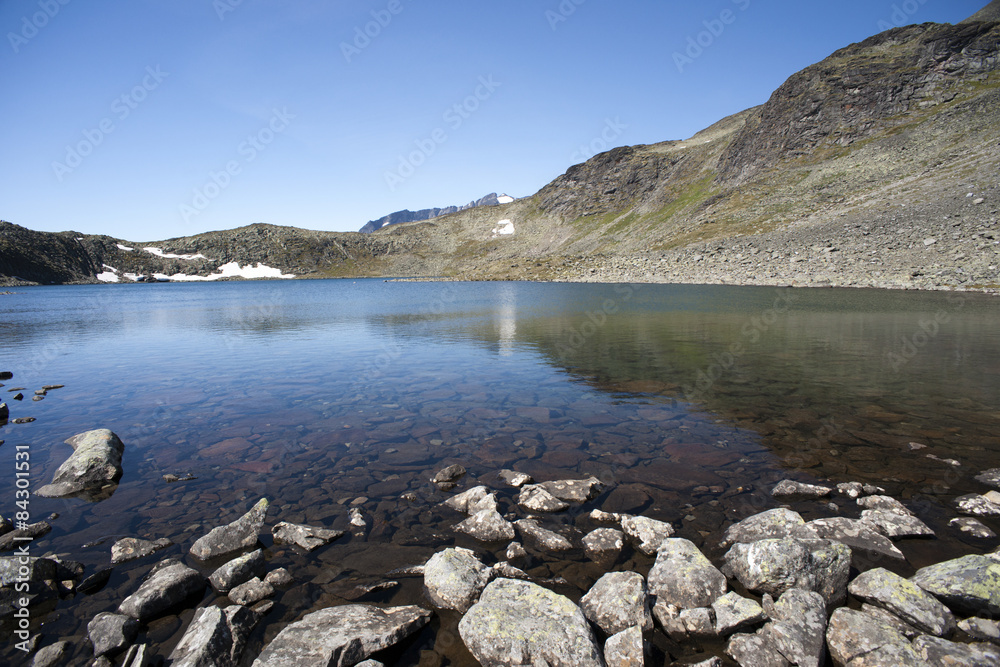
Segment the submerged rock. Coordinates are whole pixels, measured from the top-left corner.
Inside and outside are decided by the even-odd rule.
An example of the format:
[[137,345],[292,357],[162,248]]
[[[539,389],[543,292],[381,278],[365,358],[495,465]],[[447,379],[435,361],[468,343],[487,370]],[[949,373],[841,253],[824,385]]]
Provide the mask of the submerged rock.
[[994,468],[992,469],[986,470],[975,476],[976,480],[1000,490],[1000,468]]
[[35,494],[44,497],[62,497],[77,496],[89,500],[102,500],[112,495],[123,472],[121,463],[124,450],[124,445],[117,435],[107,429],[98,429],[75,435],[64,442],[73,447],[74,452],[55,472],[52,482],[38,489]]
[[487,508],[475,513],[467,519],[454,526],[454,530],[467,534],[480,541],[491,542],[512,540],[516,534],[513,525],[501,516],[496,509]]
[[955,628],[955,618],[943,604],[912,582],[882,568],[877,568],[861,574],[850,583],[848,590],[854,596],[869,603],[885,609],[921,631],[938,636],[948,636]]
[[437,472],[431,481],[436,485],[443,490],[448,490],[455,487],[457,481],[468,472],[461,464],[453,464]]
[[271,531],[275,544],[293,544],[307,551],[312,551],[339,538],[344,535],[344,531],[327,529],[305,525],[294,524],[286,522],[280,522],[275,524]]
[[324,609],[305,615],[302,619],[287,626],[268,644],[253,663],[253,667],[321,667],[354,665],[376,652],[392,646],[426,625],[431,617],[431,612],[416,606],[383,608],[362,604],[352,604]]
[[169,664],[175,667],[195,667],[211,665],[215,667],[235,667],[240,663],[248,638],[262,616],[246,607],[239,605],[233,605],[223,609],[213,606],[198,609],[181,639],[169,656]]
[[522,487],[517,500],[518,504],[527,509],[534,512],[547,512],[549,513],[563,511],[569,507],[568,503],[555,497],[545,489],[538,485],[526,485]]
[[567,598],[529,582],[507,579],[496,579],[486,587],[479,600],[459,622],[460,635],[473,656],[484,666],[543,664],[553,667],[603,667],[603,658],[587,620],[580,608]]
[[611,572],[602,576],[580,600],[580,606],[585,616],[608,635],[614,635],[636,625],[643,631],[653,630],[653,622],[648,601],[646,583],[642,575],[632,572]]
[[691,541],[681,538],[668,538],[661,544],[654,564],[649,573],[648,582],[649,592],[657,597],[657,602],[662,601],[682,609],[704,607],[708,607],[726,592],[727,586],[726,578],[700,551]]
[[592,531],[582,538],[582,542],[586,556],[602,567],[610,568],[620,555],[624,545],[624,532],[609,528],[600,528]]
[[118,612],[144,623],[150,619],[178,605],[194,595],[200,593],[205,587],[205,579],[196,571],[181,563],[174,561],[167,561],[156,568],[133,594],[127,597],[118,608]]
[[190,549],[190,553],[201,561],[229,554],[251,547],[257,543],[259,534],[264,522],[269,505],[266,498],[262,498],[255,506],[240,518],[224,526],[217,527],[204,536],[195,541]]
[[771,495],[777,498],[790,497],[801,497],[816,498],[828,496],[833,492],[832,488],[816,485],[797,482],[785,479],[778,483],[772,490]]
[[767,539],[748,544],[739,543],[733,546],[725,556],[726,565],[743,586],[752,591],[778,596],[793,587],[821,594],[829,607],[840,604],[845,600],[851,560],[851,549],[842,543],[825,540],[806,540],[794,538],[780,539]]
[[639,550],[646,555],[656,554],[661,544],[675,533],[671,524],[641,516],[622,516],[621,521],[622,530],[628,535]]
[[568,550],[572,548],[571,542],[563,536],[540,526],[537,521],[530,519],[520,519],[515,524],[522,535],[532,540],[539,546],[545,549],[556,551]]
[[166,538],[162,538],[152,541],[128,537],[117,541],[112,545],[111,552],[111,563],[115,565],[144,557],[173,545],[173,542]]
[[130,645],[138,635],[138,624],[135,619],[128,616],[106,612],[101,612],[89,622],[87,627],[88,635],[94,650],[95,657],[110,654],[117,654]]
[[1000,562],[983,555],[969,555],[922,568],[909,580],[937,598],[956,613],[974,615],[982,613],[994,615],[1000,614]]
[[984,524],[978,520],[970,517],[957,517],[949,521],[949,525],[957,528],[961,531],[977,538],[984,539],[993,539],[997,534]]
[[429,559],[424,568],[424,588],[427,596],[436,607],[447,609],[452,609],[464,613],[475,603],[482,591],[492,578],[493,572],[469,551],[465,549],[449,548],[436,554]]

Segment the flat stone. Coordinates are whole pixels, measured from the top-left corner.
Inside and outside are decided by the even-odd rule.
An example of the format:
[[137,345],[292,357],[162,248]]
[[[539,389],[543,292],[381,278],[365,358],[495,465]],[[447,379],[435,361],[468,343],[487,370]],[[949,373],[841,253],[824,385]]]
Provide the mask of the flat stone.
[[849,663],[849,667],[928,667],[928,664],[911,645],[887,644],[855,658]]
[[169,656],[169,664],[173,667],[197,667],[201,666],[232,667],[239,665],[249,637],[262,616],[245,606],[232,605],[224,609],[215,606],[205,607],[197,609],[187,629],[179,642]]
[[473,553],[465,549],[449,548],[435,554],[427,562],[424,569],[424,589],[427,596],[435,606],[445,609],[452,609],[464,613],[470,609],[493,576],[492,570],[481,562]]
[[219,594],[228,594],[233,588],[250,580],[255,577],[264,576],[266,568],[266,561],[262,549],[258,549],[252,552],[233,559],[223,565],[213,572],[207,580],[215,592]]
[[826,636],[828,648],[835,665],[846,665],[856,658],[880,649],[894,646],[903,649],[910,647],[909,639],[887,624],[867,614],[844,607],[835,610],[829,620]]
[[671,537],[674,533],[674,529],[671,524],[641,516],[627,516],[621,516],[621,525],[624,532],[631,540],[638,550],[647,555],[656,554],[658,549],[665,539]]
[[870,525],[883,534],[890,538],[935,536],[934,531],[918,518],[911,515],[881,510],[874,510],[866,509],[861,512],[861,521]]
[[508,485],[516,488],[520,488],[527,484],[530,484],[534,482],[533,478],[528,474],[507,469],[503,469],[498,473],[498,477]]
[[132,595],[128,596],[119,606],[118,613],[129,616],[143,623],[176,606],[203,590],[205,586],[205,580],[198,572],[183,564],[173,561],[167,561],[158,566]]
[[960,665],[964,667],[996,667],[1000,662],[1000,649],[984,644],[975,645],[953,642],[940,638],[925,635],[917,638],[913,643],[913,647],[929,665]]
[[501,516],[497,510],[488,508],[475,513],[467,519],[454,526],[454,530],[467,534],[480,541],[485,542],[507,541],[513,539],[516,535],[513,525]]
[[975,476],[976,480],[1000,490],[1000,467],[986,470]]
[[286,522],[279,522],[273,526],[271,531],[275,544],[293,544],[307,551],[312,551],[337,539],[344,535],[344,531],[327,529],[305,525],[294,524]]
[[74,448],[73,454],[55,471],[52,482],[35,491],[35,495],[46,497],[79,497],[94,501],[101,500],[111,496],[123,472],[121,463],[124,450],[124,445],[118,436],[108,429],[98,429],[74,435],[64,442]]
[[505,561],[501,561],[491,566],[495,577],[499,577],[513,579],[531,580],[533,578],[522,570]]
[[522,487],[517,500],[518,504],[530,511],[537,512],[545,512],[549,513],[563,511],[569,507],[568,503],[557,498],[542,487],[538,485],[526,485]]
[[536,521],[529,519],[520,519],[515,524],[524,537],[529,538],[543,548],[553,551],[560,551],[572,549],[572,545],[570,541],[563,536],[542,527]]
[[806,527],[806,523],[799,513],[783,508],[776,508],[756,514],[730,526],[726,531],[719,546],[726,547],[736,543],[750,543],[765,539],[773,539],[790,537],[813,538],[817,537],[811,529]]
[[152,541],[141,539],[128,537],[117,541],[112,545],[111,552],[111,564],[116,565],[135,559],[144,557],[173,545],[173,542],[166,538],[162,538]]
[[976,617],[972,617],[958,622],[957,627],[974,639],[982,641],[987,641],[996,644],[1000,644],[1000,621]]
[[955,499],[955,504],[960,511],[964,513],[979,516],[995,516],[1000,515],[1000,503],[995,502],[985,495],[973,494],[966,494]]
[[877,568],[861,574],[850,583],[848,590],[852,595],[869,603],[885,609],[923,632],[937,636],[948,636],[954,631],[956,624],[954,616],[943,604],[912,582],[882,568]]
[[661,543],[654,565],[648,575],[648,584],[649,592],[665,603],[675,605],[682,609],[708,607],[717,599],[726,593],[727,585],[726,578],[700,551],[691,541],[681,538],[668,538]]
[[866,509],[880,510],[907,515],[913,515],[913,513],[901,503],[897,500],[889,496],[881,495],[871,495],[857,499],[857,504]]
[[538,485],[554,497],[567,502],[581,504],[597,497],[605,487],[601,481],[594,477],[583,480],[561,480],[544,482]]
[[135,619],[128,616],[106,612],[102,612],[96,615],[88,624],[87,629],[89,638],[93,647],[95,656],[112,655],[119,653],[133,642],[138,634],[138,624]]
[[269,505],[266,498],[262,498],[255,506],[240,518],[226,525],[217,527],[197,540],[189,550],[192,555],[200,560],[207,560],[217,557],[234,553],[253,546],[257,543],[259,534],[264,522]]
[[827,496],[833,493],[833,489],[828,487],[797,482],[785,479],[778,483],[772,490],[771,495],[776,498],[791,497],[799,497],[818,498]]
[[363,660],[372,654],[392,646],[426,625],[431,617],[431,612],[416,606],[381,608],[371,605],[353,604],[323,609],[308,614],[298,621],[288,625],[268,644],[253,663],[253,667],[347,667]]
[[507,579],[496,579],[486,587],[479,600],[459,622],[460,635],[473,656],[485,667],[504,665],[547,665],[551,667],[598,667],[604,664],[601,653],[586,618],[580,608],[567,598],[530,582]]
[[608,635],[614,635],[636,625],[643,631],[653,630],[653,622],[648,601],[646,584],[642,575],[634,572],[611,572],[602,576],[581,599],[579,605],[586,617]]
[[991,539],[996,537],[996,533],[980,521],[974,518],[968,517],[957,517],[949,520],[949,525],[956,528],[965,533],[977,538],[984,539]]
[[228,597],[230,601],[237,605],[241,605],[248,606],[270,597],[274,595],[275,591],[271,584],[255,576],[249,580],[236,586],[229,592]]
[[752,591],[777,596],[792,588],[814,591],[822,595],[829,608],[845,601],[851,558],[851,549],[844,544],[827,540],[807,540],[792,538],[779,539],[767,539],[748,544],[736,543],[725,556],[726,565],[743,586]]
[[604,655],[606,667],[642,667],[645,663],[643,635],[639,627],[633,626],[610,637],[605,643]]
[[776,648],[762,636],[755,634],[733,634],[726,646],[725,653],[731,657],[742,667],[793,667]]
[[582,539],[585,554],[597,564],[607,568],[612,566],[620,556],[624,545],[624,532],[609,528],[598,528],[585,535]]
[[1000,562],[983,555],[969,555],[922,568],[909,580],[937,598],[954,612],[962,614],[975,615],[982,613],[993,615],[1000,615]]
[[892,627],[911,641],[918,636],[925,634],[923,631],[908,623],[895,614],[882,607],[876,606],[868,602],[862,602],[861,611],[883,622]]
[[806,524],[821,538],[838,541],[854,549],[870,551],[899,560],[905,560],[905,556],[889,539],[872,528],[868,523],[844,517],[819,518]]
[[768,618],[760,604],[753,600],[742,596],[732,591],[715,600],[711,605],[715,618],[715,632],[720,636],[727,636],[734,633],[765,622]]
[[822,596],[815,592],[792,588],[785,592],[774,604],[770,614],[772,619],[760,632],[789,662],[800,667],[819,667],[823,664],[825,655],[825,635],[827,623],[826,603]]

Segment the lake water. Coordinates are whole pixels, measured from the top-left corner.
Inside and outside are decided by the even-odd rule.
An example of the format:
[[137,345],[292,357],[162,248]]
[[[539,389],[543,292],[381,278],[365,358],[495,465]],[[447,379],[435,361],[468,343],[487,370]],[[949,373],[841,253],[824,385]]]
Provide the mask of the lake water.
[[[730,522],[777,505],[767,492],[778,479],[873,482],[909,505],[939,534],[937,539],[899,542],[910,563],[892,567],[902,572],[948,557],[992,550],[999,540],[976,540],[948,526],[954,496],[987,489],[972,477],[1000,463],[1000,300],[976,294],[699,286],[343,281],[21,287],[0,299],[0,369],[15,373],[0,391],[14,417],[35,417],[36,422],[0,427],[0,514],[14,514],[14,445],[30,445],[33,489],[45,484],[72,450],[62,440],[86,430],[109,427],[125,441],[124,474],[114,496],[101,502],[32,498],[32,521],[57,513],[52,532],[32,545],[33,554],[57,553],[86,565],[87,575],[110,563],[110,546],[118,537],[169,538],[177,545],[150,558],[119,566],[99,593],[64,597],[34,617],[46,640],[74,636],[82,657],[87,623],[99,611],[113,611],[158,558],[184,555],[194,538],[244,513],[261,496],[273,501],[267,525],[283,520],[349,530],[348,509],[356,500],[369,526],[308,555],[263,539],[271,567],[288,567],[298,584],[274,597],[277,605],[254,635],[258,645],[305,611],[353,600],[424,605],[420,578],[397,577],[398,586],[365,592],[395,568],[421,563],[441,548],[458,544],[502,560],[506,544],[483,545],[450,530],[463,516],[437,505],[449,496],[427,481],[443,466],[458,461],[470,471],[458,490],[481,482],[498,491],[503,511],[524,515],[496,474],[502,467],[528,472],[538,481],[596,475],[609,486],[596,500],[543,521],[577,539],[595,526],[586,515],[595,508],[665,519],[719,563],[718,538]],[[458,616],[444,613],[393,656],[402,664],[467,664],[471,659],[454,632]],[[577,599],[603,572],[577,551],[556,555],[532,550],[521,566],[540,579],[562,577],[555,589]],[[180,637],[192,611],[154,621],[144,635],[166,653]],[[835,509],[818,502],[792,503],[807,519],[838,514],[857,518],[861,509],[841,495]],[[628,551],[614,568],[647,572],[653,560]],[[65,384],[38,403],[29,399],[44,384]],[[161,478],[167,472],[198,479],[169,485]],[[10,643],[0,647],[0,660],[21,659]],[[13,387],[25,387],[25,401],[11,401]]]

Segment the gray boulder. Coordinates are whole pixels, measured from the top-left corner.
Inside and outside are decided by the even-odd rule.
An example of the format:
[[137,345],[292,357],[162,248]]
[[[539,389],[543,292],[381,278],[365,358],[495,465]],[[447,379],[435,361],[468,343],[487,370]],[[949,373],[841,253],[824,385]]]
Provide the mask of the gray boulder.
[[265,574],[266,562],[262,548],[233,559],[221,566],[210,575],[208,582],[216,593],[227,594],[235,587],[248,581],[254,577],[259,577]]
[[871,495],[863,497],[857,499],[857,504],[867,509],[880,510],[907,515],[912,515],[912,512],[897,500],[889,496],[883,495]]
[[851,559],[851,549],[844,544],[825,540],[808,540],[788,538],[762,540],[749,544],[736,543],[725,556],[726,566],[747,590],[778,596],[792,588],[818,592],[826,601],[828,608],[842,603],[845,599]]
[[196,540],[190,549],[192,555],[200,560],[207,560],[217,557],[234,553],[253,546],[257,543],[259,534],[264,522],[268,508],[267,498],[263,498],[243,516],[227,525],[216,527],[207,534]]
[[854,550],[862,550],[869,551],[898,560],[905,560],[904,555],[889,539],[875,530],[868,523],[844,517],[820,518],[809,522],[807,526],[816,532],[820,538],[838,541],[850,547]]
[[476,539],[483,542],[491,542],[512,540],[516,534],[512,524],[501,516],[496,509],[487,508],[473,514],[467,519],[454,526],[454,530],[467,534]]
[[815,592],[798,589],[790,589],[783,594],[770,611],[772,620],[762,630],[760,634],[790,662],[799,667],[820,667],[823,663],[825,652],[825,634],[827,622],[826,603],[822,596]]
[[533,478],[528,474],[507,469],[503,469],[498,473],[498,477],[503,481],[510,486],[517,488],[523,487],[526,484],[530,484],[534,482]]
[[464,613],[473,605],[492,577],[493,571],[466,549],[449,548],[436,554],[429,559],[424,568],[424,588],[427,596],[436,607],[447,609],[452,609]]
[[758,513],[730,526],[726,531],[720,546],[726,547],[736,543],[750,543],[765,539],[774,539],[790,537],[813,538],[817,537],[811,529],[807,528],[804,520],[800,514],[785,508],[777,508]]
[[298,621],[288,625],[268,644],[253,663],[253,667],[348,667],[362,661],[372,654],[392,646],[426,625],[431,617],[430,611],[414,606],[383,608],[362,604],[353,604],[323,609],[308,614]]
[[473,656],[485,667],[499,667],[509,665],[547,665],[551,667],[603,667],[602,655],[587,621],[581,609],[567,598],[529,582],[507,579],[497,579],[487,586],[479,600],[459,622],[460,635]]
[[974,645],[953,642],[937,637],[924,635],[914,640],[913,647],[928,665],[953,665],[965,667],[996,667],[1000,662],[1000,648],[984,644]]
[[725,653],[731,657],[742,667],[792,667],[791,663],[769,642],[759,634],[736,634],[731,637],[726,646]]
[[958,622],[957,627],[974,639],[982,641],[987,641],[996,644],[1000,644],[1000,622],[994,620],[976,617],[972,617]]
[[454,488],[456,482],[467,473],[466,469],[460,464],[453,464],[437,472],[431,481],[445,490]]
[[63,641],[58,641],[39,650],[30,663],[31,667],[60,667],[66,664],[70,646],[69,642]]
[[933,595],[955,612],[960,614],[975,615],[982,613],[993,615],[1000,614],[1000,562],[983,555],[969,555],[922,568],[909,580]]
[[112,545],[111,552],[111,564],[116,565],[136,559],[144,557],[173,545],[173,542],[166,538],[161,538],[154,541],[128,537],[117,541]]
[[832,488],[816,485],[797,482],[785,479],[778,483],[772,490],[772,496],[777,498],[792,497],[799,497],[818,498],[827,496],[834,492]]
[[993,516],[1000,515],[1000,502],[996,501],[987,494],[982,495],[976,494],[969,494],[956,498],[954,502],[959,510],[964,513],[979,516]]
[[526,485],[522,487],[517,500],[518,504],[530,511],[537,512],[547,512],[549,513],[562,511],[569,507],[568,503],[555,497],[544,488],[536,484],[534,485]]
[[653,630],[653,621],[649,606],[645,580],[640,574],[632,572],[611,572],[602,576],[580,600],[580,607],[586,617],[608,635],[614,635],[635,625],[643,631]]
[[107,429],[98,429],[75,435],[64,441],[74,449],[73,454],[56,470],[51,483],[38,489],[35,494],[44,497],[64,497],[75,496],[94,501],[104,499],[112,495],[123,472],[121,463],[124,450],[124,445],[117,435]]
[[624,534],[619,530],[608,528],[600,528],[592,531],[582,538],[582,542],[586,556],[602,567],[609,568],[614,564],[620,555],[624,545]]
[[975,476],[976,480],[1000,490],[1000,468],[995,468],[993,469],[986,470]]
[[272,527],[272,536],[276,544],[293,544],[307,551],[312,551],[339,538],[344,535],[344,531],[327,529],[305,525],[294,524],[286,522],[279,522]]
[[711,606],[715,619],[715,632],[720,636],[727,636],[739,631],[765,622],[768,618],[762,607],[756,601],[742,596],[732,591],[715,600]]
[[180,641],[169,656],[169,664],[173,667],[200,667],[210,665],[214,667],[235,667],[239,664],[249,636],[262,617],[245,606],[233,605],[223,609],[213,606],[198,609]]
[[237,605],[249,606],[274,595],[275,590],[271,584],[255,576],[249,580],[236,586],[227,594],[230,601]]
[[675,533],[671,524],[641,516],[630,516],[626,515],[621,517],[621,523],[622,529],[640,551],[647,555],[655,554],[664,540],[670,537]]
[[716,635],[711,609],[705,607],[682,609],[673,604],[668,604],[661,600],[654,605],[653,614],[664,630],[674,641],[684,642],[692,638],[710,638]]
[[580,504],[596,498],[605,488],[601,481],[592,476],[584,480],[561,480],[544,482],[537,485],[556,498],[568,502]]
[[133,594],[127,597],[119,606],[118,613],[131,617],[144,623],[150,619],[185,601],[190,597],[203,591],[206,581],[198,572],[183,564],[173,561],[167,561],[156,568]]
[[826,636],[831,657],[836,665],[846,665],[857,657],[890,647],[895,649],[893,655],[898,653],[905,660],[913,660],[908,651],[911,643],[905,636],[889,625],[865,613],[844,607],[835,610],[829,620]]
[[934,536],[936,534],[924,522],[912,515],[882,510],[876,510],[866,509],[861,512],[861,521],[870,525],[883,534],[890,538]]
[[642,667],[645,663],[643,634],[639,627],[633,626],[608,638],[605,643],[604,656],[607,667]]
[[886,610],[925,633],[937,636],[948,636],[955,630],[955,618],[943,604],[912,582],[880,567],[863,573],[854,579],[848,587],[849,592],[857,598]]
[[531,519],[521,519],[516,522],[516,526],[523,536],[532,540],[543,548],[554,551],[559,551],[568,550],[572,548],[571,542],[563,536],[542,527],[535,521]]
[[442,504],[455,510],[465,514],[471,514],[475,512],[479,504],[486,498],[491,495],[487,487],[481,485],[473,487],[446,500]]
[[117,654],[130,645],[138,635],[138,624],[135,619],[128,616],[106,612],[101,612],[88,623],[87,629],[89,638],[93,647],[95,656],[102,656],[108,654]]
[[961,531],[979,539],[991,539],[996,537],[996,533],[980,521],[971,517],[957,517],[949,520],[949,526],[957,528]]
[[659,600],[682,609],[708,607],[726,592],[727,586],[726,578],[700,551],[691,541],[681,538],[668,538],[661,543],[654,565],[649,573],[648,582],[649,592]]

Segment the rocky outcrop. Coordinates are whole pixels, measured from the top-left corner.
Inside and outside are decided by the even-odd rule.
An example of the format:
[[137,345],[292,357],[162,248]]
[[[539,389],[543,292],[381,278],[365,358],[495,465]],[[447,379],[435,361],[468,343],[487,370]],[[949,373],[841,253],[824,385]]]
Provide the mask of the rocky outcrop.
[[113,493],[122,474],[122,458],[124,450],[124,444],[116,434],[107,429],[99,429],[75,435],[64,442],[73,447],[74,452],[55,472],[52,483],[42,487],[35,492],[38,496],[49,497],[63,497],[74,496],[92,500],[99,500],[107,498]]

